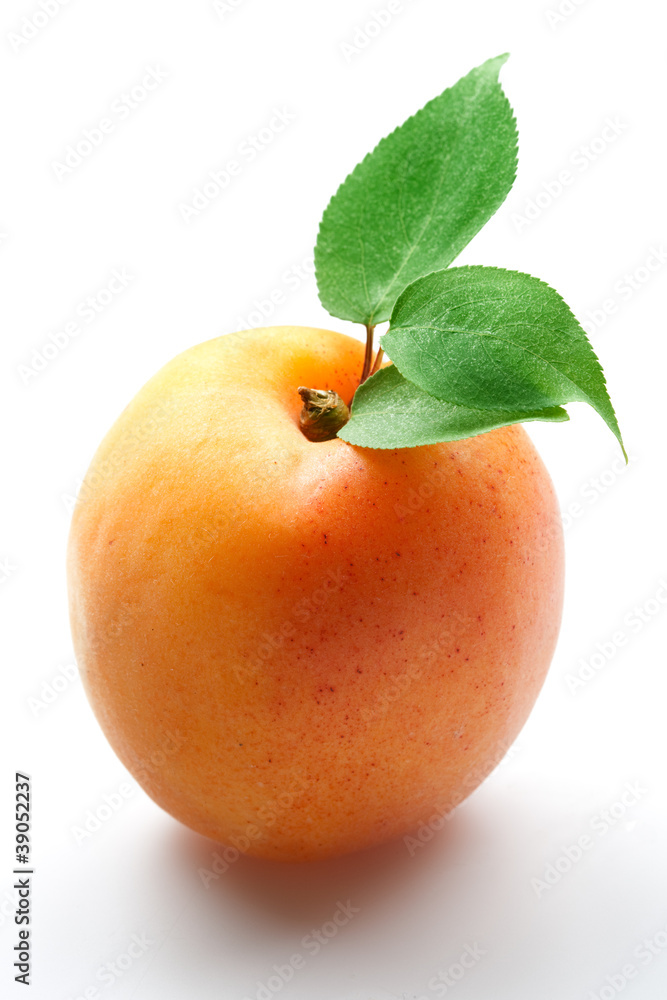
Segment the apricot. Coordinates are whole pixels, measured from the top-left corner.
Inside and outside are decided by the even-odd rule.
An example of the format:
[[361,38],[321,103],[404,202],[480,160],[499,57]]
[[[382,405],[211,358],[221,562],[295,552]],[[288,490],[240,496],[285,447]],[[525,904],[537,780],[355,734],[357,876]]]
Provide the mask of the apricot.
[[74,513],[68,551],[68,587],[75,650],[87,696],[112,748],[157,804],[195,831],[249,854],[283,860],[307,860],[346,853],[404,835],[450,812],[496,765],[522,728],[545,678],[558,634],[563,594],[563,535],[550,477],[520,424],[456,442],[399,450],[359,448],[337,439],[312,443],[299,431],[300,385],[335,390],[349,403],[358,382],[364,354],[361,343],[337,332],[282,326],[220,337],[181,353],[144,386],[108,433],[94,458]]

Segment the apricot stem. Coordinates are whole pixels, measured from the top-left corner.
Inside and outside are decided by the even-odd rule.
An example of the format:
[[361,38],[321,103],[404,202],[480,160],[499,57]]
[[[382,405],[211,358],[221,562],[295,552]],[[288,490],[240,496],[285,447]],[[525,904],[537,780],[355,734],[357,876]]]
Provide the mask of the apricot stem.
[[372,375],[376,373],[379,369],[381,365],[383,358],[383,348],[379,347],[375,360],[370,373]]
[[338,430],[348,422],[350,415],[348,407],[338,394],[332,390],[322,390],[299,386],[298,391],[304,404],[299,417],[299,427],[308,440],[315,442],[325,441],[335,438]]
[[369,376],[371,368],[373,351],[373,338],[375,326],[368,324],[366,326],[366,345],[364,361],[360,382],[361,385]]

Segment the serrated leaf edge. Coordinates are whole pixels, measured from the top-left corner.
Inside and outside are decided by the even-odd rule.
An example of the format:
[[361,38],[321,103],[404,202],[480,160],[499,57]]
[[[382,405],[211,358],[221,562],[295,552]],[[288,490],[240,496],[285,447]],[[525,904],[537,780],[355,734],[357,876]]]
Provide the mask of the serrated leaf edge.
[[[496,81],[501,89],[501,94],[511,114],[510,119],[514,129],[514,144],[512,148],[515,152],[514,169],[508,191],[498,203],[487,221],[488,222],[506,200],[516,180],[518,169],[518,126],[516,116],[508,98],[503,89],[499,79],[500,71],[509,58],[508,52],[487,60],[475,67],[429,101],[384,136],[379,139],[375,145],[352,169],[338,186],[326,205],[318,226],[314,252],[315,276],[318,293],[322,306],[335,318],[365,324],[376,325],[387,320],[375,318],[371,311],[367,318],[361,319],[356,315],[343,315],[331,312],[321,298],[319,278],[320,267],[318,247],[323,224],[332,203],[346,184],[363,166],[379,147],[436,101],[440,99],[464,79],[476,71],[494,62],[498,63]],[[452,260],[454,260],[481,230],[485,224],[459,249]],[[341,298],[346,299],[345,295],[341,292]]]
[[[613,426],[600,412],[597,406],[583,390],[567,376],[563,376],[580,392],[587,398],[583,401],[588,403],[607,424],[617,439],[621,448],[627,464],[628,459],[614,407],[609,394],[606,377],[601,363],[586,332],[569,305],[555,288],[544,280],[529,273],[495,266],[477,265],[464,265],[456,268],[447,268],[432,272],[417,279],[405,288],[397,300],[392,311],[392,316],[398,309],[401,301],[409,292],[414,285],[432,275],[440,273],[491,271],[506,274],[527,277],[548,289],[569,312],[579,327],[589,349],[601,379],[613,419]],[[392,331],[391,319],[390,326],[381,339],[381,344],[385,350],[387,357],[392,357],[384,346],[385,337]],[[398,369],[407,381],[413,381],[401,371],[400,365],[391,359]],[[453,400],[442,400],[453,405],[457,405]],[[427,391],[420,386],[421,391]]]

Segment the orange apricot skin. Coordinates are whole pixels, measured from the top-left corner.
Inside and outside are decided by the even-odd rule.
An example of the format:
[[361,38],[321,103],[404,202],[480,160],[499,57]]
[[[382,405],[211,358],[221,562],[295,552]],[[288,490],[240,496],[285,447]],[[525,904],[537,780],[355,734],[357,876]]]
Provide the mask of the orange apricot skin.
[[539,693],[555,648],[562,610],[564,570],[562,524],[551,480],[523,427],[515,425],[457,442],[397,450],[359,448],[339,440],[311,443],[298,431],[299,385],[334,389],[349,403],[363,365],[363,345],[341,333],[297,327],[279,327],[227,335],[194,347],[167,364],[135,397],[102,442],[86,477],[73,516],[68,549],[68,589],[74,646],[85,690],[110,745],[155,802],[191,829],[251,855],[298,862],[343,854],[396,838],[445,815],[476,788],[502,757],[521,729]]

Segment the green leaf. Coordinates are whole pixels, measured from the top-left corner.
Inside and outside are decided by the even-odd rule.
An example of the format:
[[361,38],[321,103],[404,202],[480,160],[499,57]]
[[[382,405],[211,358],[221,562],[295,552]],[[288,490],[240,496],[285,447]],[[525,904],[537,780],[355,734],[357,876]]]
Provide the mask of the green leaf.
[[395,305],[389,330],[382,339],[382,346],[404,377],[440,400],[484,410],[540,410],[579,400],[591,404],[602,417],[623,446],[620,430],[606,388],[603,372],[586,334],[561,296],[543,281],[523,273],[476,266],[442,270],[419,279],[406,289]]
[[522,411],[482,411],[439,401],[404,378],[395,366],[391,365],[380,370],[361,385],[354,396],[351,420],[337,433],[339,437],[351,444],[376,448],[401,448],[462,439],[517,422],[530,420],[565,421],[569,419],[567,412],[559,407],[530,412]]
[[377,145],[345,180],[325,210],[315,250],[316,273],[321,302],[332,315],[373,326],[388,319],[399,293],[418,277],[449,265],[494,213],[507,196],[516,175],[517,133],[512,111],[497,78],[507,54],[485,62],[433,100]]

